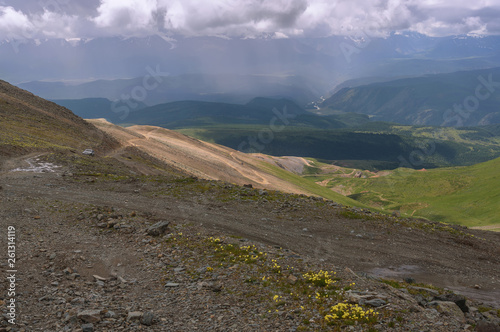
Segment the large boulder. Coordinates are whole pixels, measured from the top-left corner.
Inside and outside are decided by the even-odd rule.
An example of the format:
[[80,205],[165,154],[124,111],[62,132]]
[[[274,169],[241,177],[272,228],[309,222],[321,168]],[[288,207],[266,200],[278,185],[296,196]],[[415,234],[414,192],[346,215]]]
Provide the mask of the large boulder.
[[444,301],[453,302],[465,313],[469,312],[469,308],[466,304],[466,299],[464,296],[456,294],[444,294],[442,295],[436,296],[435,295],[434,300],[439,301]]
[[428,306],[433,307],[435,307],[439,313],[452,319],[461,324],[465,324],[466,320],[464,314],[460,308],[453,302],[447,301],[433,301],[428,304]]

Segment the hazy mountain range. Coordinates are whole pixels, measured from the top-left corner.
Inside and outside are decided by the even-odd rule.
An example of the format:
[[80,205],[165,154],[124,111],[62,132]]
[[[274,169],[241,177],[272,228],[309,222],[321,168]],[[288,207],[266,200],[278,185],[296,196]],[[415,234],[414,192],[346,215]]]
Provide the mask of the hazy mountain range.
[[321,87],[318,92],[322,94],[343,81],[357,77],[418,75],[469,69],[486,68],[500,64],[500,36],[467,36],[431,37],[415,33],[392,33],[388,38],[371,38],[367,36],[357,38],[341,37],[277,39],[269,38],[249,39],[207,37],[177,38],[175,42],[165,40],[158,36],[142,38],[124,38],[66,39],[4,41],[0,46],[0,62],[3,78],[15,83],[37,80],[71,80],[108,79],[132,77],[141,77],[147,74],[146,67],[159,68],[164,72],[174,76],[188,74],[218,75],[225,74],[248,75],[290,75],[303,77]]
[[[322,103],[321,114],[333,114],[337,112],[352,112],[370,115],[372,120],[385,121],[414,125],[455,126],[472,126],[494,124],[500,123],[500,68],[491,68],[491,69],[464,71],[447,74],[428,75],[420,77],[402,79],[343,88]],[[361,84],[363,80],[359,80],[353,84]]]
[[[148,81],[141,77],[129,79],[100,80],[77,84],[69,84],[62,82],[32,82],[20,84],[18,86],[45,98],[53,100],[62,99],[104,98],[117,102],[116,107],[126,105],[132,109],[138,108],[135,104],[145,104],[151,106],[162,103],[186,100],[194,100],[235,103],[243,104],[258,96],[267,97],[292,99],[301,104],[316,100],[320,95],[318,91],[318,86],[302,77],[292,76],[250,75],[212,75],[190,74],[175,76],[153,76],[147,73]],[[126,102],[129,98],[133,106]],[[156,73],[156,68],[152,71]]]

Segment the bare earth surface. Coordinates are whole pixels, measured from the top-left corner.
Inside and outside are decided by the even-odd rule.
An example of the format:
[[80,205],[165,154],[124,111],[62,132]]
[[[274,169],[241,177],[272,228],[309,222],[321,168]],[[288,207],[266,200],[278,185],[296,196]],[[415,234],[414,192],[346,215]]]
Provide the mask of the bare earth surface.
[[[406,278],[454,290],[468,296],[472,304],[500,308],[500,233],[460,228],[421,227],[394,217],[370,218],[370,212],[354,211],[368,218],[362,219],[354,217],[336,204],[288,195],[273,201],[249,189],[226,185],[239,193],[236,199],[225,201],[208,191],[201,194],[180,189],[173,184],[138,181],[101,181],[98,177],[72,174],[74,170],[45,164],[45,172],[9,171],[37,167],[43,163],[30,155],[31,166],[26,157],[6,161],[0,174],[0,226],[4,237],[8,226],[16,226],[18,325],[11,331],[74,331],[91,322],[97,331],[127,331],[146,330],[169,331],[292,331],[305,324],[299,308],[288,311],[286,303],[275,310],[256,298],[262,290],[248,295],[250,275],[236,264],[208,276],[203,275],[212,256],[200,257],[193,248],[145,235],[146,227],[162,219],[171,223],[169,232],[202,242],[210,235],[256,244],[259,249],[286,261],[280,263],[335,270],[346,280],[356,282],[363,291],[382,294],[388,310],[405,312],[403,320],[394,325],[376,325],[374,330],[421,331],[463,331],[485,318],[477,310],[455,321],[443,312],[419,305],[412,296],[370,278],[387,277],[399,280]],[[316,316],[312,316],[304,330],[320,330]],[[199,184],[211,188],[220,184],[205,181]],[[6,258],[2,252],[2,268],[6,269]],[[187,272],[202,268],[195,277]],[[153,314],[152,325],[143,318]],[[244,199],[250,194],[258,196],[252,200]],[[362,327],[351,326],[355,330],[366,330]],[[497,317],[491,320],[498,326]]]
[[201,141],[164,128],[149,126],[134,126],[123,128],[112,124],[102,119],[88,120],[97,127],[114,137],[124,146],[134,146],[139,148],[154,157],[180,170],[201,178],[220,180],[241,185],[246,184],[251,184],[256,187],[272,189],[278,189],[298,193],[306,193],[301,189],[296,187],[291,184],[261,170],[255,164],[259,161],[251,155],[245,154],[222,146]]
[[481,226],[471,227],[474,229],[488,230],[493,231],[500,231],[500,224],[494,224],[492,225],[485,226]]

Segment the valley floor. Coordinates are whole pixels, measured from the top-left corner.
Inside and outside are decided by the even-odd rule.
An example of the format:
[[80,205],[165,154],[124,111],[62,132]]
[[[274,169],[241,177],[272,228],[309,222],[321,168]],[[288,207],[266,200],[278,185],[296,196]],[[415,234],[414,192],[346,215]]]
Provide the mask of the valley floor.
[[[0,175],[0,225],[3,235],[8,226],[15,226],[17,251],[17,327],[29,331],[72,331],[81,327],[91,331],[90,322],[99,331],[134,331],[139,330],[176,331],[275,331],[344,329],[342,324],[326,326],[317,308],[326,308],[334,300],[317,298],[313,301],[289,294],[301,285],[303,273],[322,269],[336,272],[343,296],[352,300],[367,294],[384,301],[378,322],[369,325],[372,331],[461,331],[487,320],[498,326],[499,320],[492,308],[500,308],[500,233],[379,215],[356,208],[346,208],[333,202],[296,195],[244,188],[215,181],[189,179],[184,181],[146,181],[136,178],[105,180],[100,175],[79,173],[65,166],[40,173],[8,170],[29,167],[24,158],[7,161]],[[381,277],[401,281],[406,278],[462,293],[470,299],[469,306],[476,308],[465,316],[431,308],[432,289],[420,299],[404,291],[380,282]],[[238,246],[256,246],[252,257],[269,257],[250,265],[236,257],[230,263],[215,251],[228,249],[227,244]],[[168,234],[162,237],[147,236],[147,227],[163,219],[170,222]],[[352,325],[355,330],[367,330],[365,325]],[[2,270],[6,270],[6,257],[2,252]],[[0,302],[8,301],[2,291]],[[4,321],[0,331],[9,325]]]

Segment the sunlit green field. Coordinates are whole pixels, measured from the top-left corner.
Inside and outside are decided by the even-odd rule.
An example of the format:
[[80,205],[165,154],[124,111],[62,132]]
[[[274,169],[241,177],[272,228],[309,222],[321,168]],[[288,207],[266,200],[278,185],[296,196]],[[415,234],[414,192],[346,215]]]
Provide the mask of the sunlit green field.
[[[480,226],[500,224],[500,158],[472,166],[433,169],[429,170],[397,169],[385,176],[361,178],[348,178],[332,177],[326,186],[330,188],[342,186],[351,194],[347,196],[360,202],[387,210],[399,210],[402,215],[427,218],[431,220],[470,226]],[[311,181],[320,181],[325,179],[325,175],[308,175],[307,179]]]

